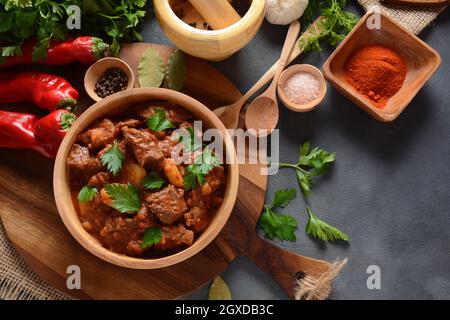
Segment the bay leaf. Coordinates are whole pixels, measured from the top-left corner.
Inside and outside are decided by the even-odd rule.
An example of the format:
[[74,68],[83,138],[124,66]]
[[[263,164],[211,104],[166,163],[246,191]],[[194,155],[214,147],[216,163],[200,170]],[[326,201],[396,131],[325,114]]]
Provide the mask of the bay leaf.
[[228,286],[223,279],[219,276],[217,276],[214,280],[210,288],[208,298],[210,300],[232,300],[231,292]]
[[180,91],[184,84],[186,77],[187,70],[186,69],[186,62],[183,53],[177,48],[172,54],[169,59],[166,70],[166,76],[169,89]]
[[141,87],[160,87],[164,79],[165,75],[165,69],[163,61],[159,53],[156,49],[152,48],[147,48],[144,53],[140,59],[138,72],[139,74],[139,82]]

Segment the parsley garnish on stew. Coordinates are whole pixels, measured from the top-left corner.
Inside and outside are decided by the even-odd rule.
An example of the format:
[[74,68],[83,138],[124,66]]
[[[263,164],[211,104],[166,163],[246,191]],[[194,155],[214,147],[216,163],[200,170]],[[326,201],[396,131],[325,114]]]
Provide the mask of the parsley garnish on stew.
[[106,192],[111,199],[111,207],[112,207],[122,213],[137,213],[140,209],[140,203],[139,192],[137,188],[130,183],[128,185],[115,183],[113,184],[109,184],[104,187]]
[[107,167],[108,169],[114,176],[118,174],[122,167],[123,162],[125,158],[125,156],[118,146],[116,141],[111,148],[106,152],[102,155],[100,159],[103,165]]
[[319,239],[323,241],[331,241],[338,240],[349,241],[348,235],[336,228],[319,219],[312,211],[312,210],[308,205],[307,210],[309,216],[309,220],[306,227],[306,233],[311,236]]
[[158,189],[162,187],[165,183],[165,181],[160,175],[155,172],[152,172],[149,174],[144,178],[142,180],[140,183],[145,189]]
[[80,191],[78,195],[78,201],[81,203],[88,202],[92,201],[95,195],[98,191],[97,188],[94,187],[84,186]]
[[147,229],[142,239],[141,248],[144,249],[152,246],[158,243],[162,240],[162,233],[160,229],[155,227],[150,227],[152,228]]
[[189,135],[180,135],[178,139],[178,141],[182,142],[184,146],[185,151],[188,152],[193,152],[202,147],[202,143],[201,139],[197,136],[195,135],[194,128],[190,127],[189,127],[185,129]]
[[285,189],[276,191],[272,203],[264,205],[264,211],[260,218],[259,225],[264,232],[266,237],[272,240],[272,239],[276,238],[280,240],[296,241],[295,231],[297,228],[297,220],[291,216],[277,213],[273,209],[287,206],[290,201],[295,198],[296,194],[295,189]]
[[171,121],[166,118],[166,113],[164,110],[157,108],[159,109],[156,109],[153,115],[146,121],[148,128],[154,131],[162,131],[167,129],[171,129],[175,128],[175,126]]
[[184,186],[185,191],[190,190],[205,183],[205,176],[215,167],[220,166],[220,161],[212,152],[209,148],[205,148],[200,156],[191,164],[185,169]]

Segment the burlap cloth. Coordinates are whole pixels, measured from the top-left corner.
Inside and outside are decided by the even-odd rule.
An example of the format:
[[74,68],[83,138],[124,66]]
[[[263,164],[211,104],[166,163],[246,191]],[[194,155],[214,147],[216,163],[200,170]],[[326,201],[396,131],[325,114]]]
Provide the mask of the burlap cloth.
[[390,5],[380,5],[380,0],[357,0],[363,6],[366,11],[370,9],[373,6],[380,6],[383,11],[392,18],[405,27],[414,34],[418,34],[434,20],[446,7],[444,6],[437,7],[423,6]]
[[[0,299],[63,299],[71,299],[67,295],[53,288],[33,272],[27,266],[9,242],[2,224],[0,222]],[[383,4],[381,9],[413,33],[418,34],[436,18],[445,8],[428,8],[409,6],[385,6]],[[374,5],[380,5],[380,0],[358,0],[359,3],[367,10]]]

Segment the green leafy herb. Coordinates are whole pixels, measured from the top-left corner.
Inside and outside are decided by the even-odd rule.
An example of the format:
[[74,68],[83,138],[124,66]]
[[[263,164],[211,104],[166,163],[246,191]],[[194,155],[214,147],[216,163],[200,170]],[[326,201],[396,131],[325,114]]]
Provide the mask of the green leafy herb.
[[145,189],[158,189],[162,187],[165,183],[165,180],[159,175],[156,172],[152,172],[146,176],[140,183]]
[[162,238],[162,233],[160,229],[155,227],[150,227],[152,228],[147,229],[142,239],[141,248],[144,249],[152,246],[161,242]]
[[137,213],[140,209],[140,203],[139,192],[137,188],[130,183],[128,185],[115,183],[113,184],[109,184],[104,187],[106,192],[112,201],[111,206],[122,213]]
[[[137,31],[138,26],[143,20],[145,13],[146,0],[65,0],[51,1],[35,0],[0,0],[0,43],[5,43],[6,47],[0,48],[0,62],[4,62],[6,56],[22,54],[21,47],[24,41],[34,37],[37,41],[31,56],[35,61],[46,57],[49,44],[54,40],[63,40],[71,36],[89,35],[111,40],[110,55],[117,55],[120,47],[120,42],[142,41],[142,37]],[[68,9],[72,5],[76,5],[81,9],[80,16],[82,20],[82,30],[75,29],[69,30],[66,22],[77,18],[72,16],[74,12]]]
[[220,160],[214,155],[210,149],[206,147],[203,151],[201,155],[196,158],[196,160],[185,169],[184,186],[185,191],[190,190],[205,183],[205,177],[213,168],[221,165]]
[[156,49],[152,48],[148,48],[144,53],[140,59],[138,72],[139,76],[139,82],[141,87],[160,87],[164,79],[165,73],[165,69],[163,61],[160,55]]
[[287,206],[290,201],[295,198],[296,194],[295,189],[283,189],[275,192],[275,196],[271,204],[266,204],[264,207],[264,211],[260,218],[259,223],[267,238],[272,239],[276,238],[280,240],[296,241],[295,231],[297,228],[297,220],[291,216],[277,213],[273,209]]
[[232,300],[231,292],[228,286],[224,280],[219,276],[217,276],[214,280],[210,288],[208,296],[208,300]]
[[78,201],[81,203],[83,203],[92,201],[95,195],[98,191],[97,188],[94,187],[84,186],[80,191],[78,195]]
[[298,162],[294,164],[282,163],[274,163],[271,165],[287,168],[291,168],[295,170],[298,182],[305,196],[309,196],[311,192],[312,182],[312,178],[324,174],[329,168],[331,164],[336,160],[336,153],[330,153],[318,147],[311,149],[310,142],[307,142],[300,146],[299,153],[299,158]]
[[184,82],[186,78],[186,62],[183,53],[177,48],[172,54],[169,59],[166,69],[166,76],[169,89],[178,91],[182,89]]
[[100,160],[105,167],[106,165],[108,169],[113,175],[117,175],[120,170],[121,170],[125,156],[118,146],[116,141],[111,148],[101,156]]
[[187,129],[186,127],[187,134],[180,135],[178,139],[178,141],[182,142],[184,146],[184,150],[187,152],[193,152],[197,150],[203,146],[202,142],[200,138],[195,135],[194,128],[192,127],[188,127]]
[[147,120],[147,125],[151,130],[158,131],[162,131],[167,129],[171,129],[175,128],[175,126],[171,121],[167,119],[166,114],[166,112],[162,109],[157,108],[159,109],[155,109],[155,111],[153,115],[148,119]]
[[[301,50],[304,51],[321,50],[321,42],[324,41],[330,45],[335,46],[344,39],[346,35],[350,32],[359,20],[353,13],[344,10],[347,2],[346,0],[318,0],[316,1],[310,1],[308,6],[302,18],[302,25],[306,26],[311,24],[304,34],[299,39],[298,44]],[[319,16],[319,17],[313,22],[314,17]]]
[[311,236],[319,239],[323,241],[333,241],[338,240],[349,241],[348,235],[336,228],[319,219],[312,211],[310,207],[307,207],[307,211],[309,216],[309,220],[306,227],[306,233]]

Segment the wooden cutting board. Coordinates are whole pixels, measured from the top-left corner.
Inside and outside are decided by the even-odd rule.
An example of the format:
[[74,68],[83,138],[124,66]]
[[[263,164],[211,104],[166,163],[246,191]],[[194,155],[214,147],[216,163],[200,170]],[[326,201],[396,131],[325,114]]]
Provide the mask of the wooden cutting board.
[[[206,284],[223,271],[239,255],[247,256],[276,280],[292,299],[294,295],[295,276],[299,271],[316,277],[329,270],[329,263],[304,257],[276,247],[258,237],[255,228],[264,203],[268,176],[260,175],[260,165],[240,165],[240,183],[237,203],[229,221],[220,235],[203,251],[190,259],[175,266],[157,270],[134,270],[122,268],[100,260],[81,247],[67,231],[57,212],[53,197],[52,184],[53,162],[28,151],[0,150],[0,215],[9,238],[30,267],[39,275],[55,287],[75,297],[94,299],[173,299],[182,297]],[[187,56],[188,75],[183,91],[213,108],[234,102],[241,96],[240,92],[224,75],[204,61]],[[155,47],[166,61],[174,49],[165,46],[146,44],[130,44],[123,46],[120,56],[129,63],[136,73],[139,58],[147,47]],[[76,85],[82,96],[80,100],[80,111],[93,104],[85,94],[81,86],[85,68],[74,67],[68,71],[63,68],[50,70],[65,76]],[[78,265],[81,270],[81,290],[68,290],[66,286],[67,268],[71,265]]]

